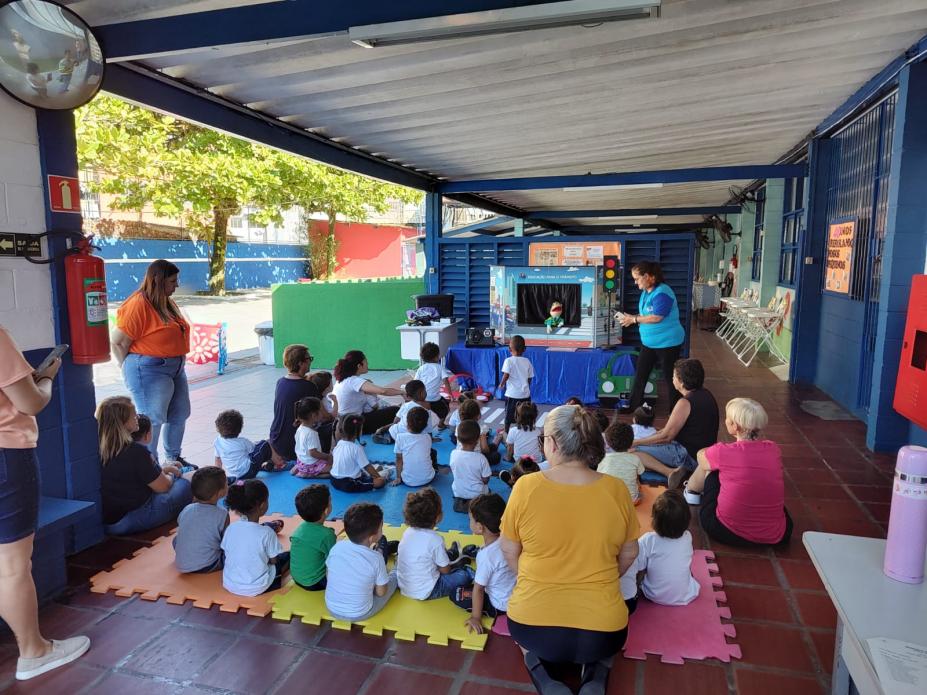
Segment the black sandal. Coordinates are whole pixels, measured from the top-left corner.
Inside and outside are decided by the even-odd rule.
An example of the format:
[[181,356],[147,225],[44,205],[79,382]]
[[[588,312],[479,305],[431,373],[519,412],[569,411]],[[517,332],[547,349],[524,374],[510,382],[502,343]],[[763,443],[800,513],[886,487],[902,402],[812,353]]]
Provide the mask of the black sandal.
[[531,679],[538,693],[542,695],[573,695],[572,690],[565,684],[552,678],[538,656],[531,652],[525,652],[524,657],[525,664]]

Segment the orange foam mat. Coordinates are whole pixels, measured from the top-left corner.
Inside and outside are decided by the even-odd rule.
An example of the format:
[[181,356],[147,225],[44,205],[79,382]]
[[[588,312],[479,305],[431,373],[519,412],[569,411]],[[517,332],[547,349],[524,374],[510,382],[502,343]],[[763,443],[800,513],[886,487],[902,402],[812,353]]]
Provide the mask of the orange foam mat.
[[652,522],[651,518],[652,508],[655,501],[667,488],[664,486],[660,486],[640,485],[641,501],[635,508],[639,524],[641,535],[652,530]]
[[[152,546],[139,551],[131,558],[118,561],[111,570],[98,573],[91,578],[91,591],[97,593],[113,592],[118,596],[128,597],[138,593],[142,599],[153,601],[165,596],[168,604],[181,604],[191,600],[195,607],[208,609],[217,604],[222,612],[236,612],[244,608],[249,615],[263,617],[272,612],[271,600],[280,590],[253,597],[238,596],[227,591],[222,587],[222,571],[205,574],[183,574],[177,571],[174,564],[175,556],[172,541],[175,531],[170,535],[156,539]],[[300,516],[285,517],[273,515],[260,519],[266,521],[282,518],[285,526],[279,535],[281,543],[285,550],[289,550],[289,537],[301,522]],[[339,536],[344,529],[341,521],[326,522]]]

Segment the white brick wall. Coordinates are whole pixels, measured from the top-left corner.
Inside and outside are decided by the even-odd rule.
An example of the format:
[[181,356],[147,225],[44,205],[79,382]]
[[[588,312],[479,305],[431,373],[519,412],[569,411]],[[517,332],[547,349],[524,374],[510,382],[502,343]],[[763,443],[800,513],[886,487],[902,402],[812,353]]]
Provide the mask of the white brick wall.
[[[15,101],[0,91],[0,232],[29,233],[41,233],[45,231],[44,212],[44,194],[41,178],[35,114],[34,110]],[[25,259],[0,257],[0,322],[14,337],[21,349],[26,350],[48,347],[54,344],[49,267],[30,264]]]

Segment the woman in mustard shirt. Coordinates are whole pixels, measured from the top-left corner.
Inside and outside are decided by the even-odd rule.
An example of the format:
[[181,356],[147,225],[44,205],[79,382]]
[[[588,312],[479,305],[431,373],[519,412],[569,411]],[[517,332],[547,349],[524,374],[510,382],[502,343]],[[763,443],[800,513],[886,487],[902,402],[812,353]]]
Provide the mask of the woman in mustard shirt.
[[628,612],[620,591],[619,578],[637,558],[639,527],[628,489],[619,479],[597,473],[594,469],[604,456],[604,441],[594,415],[578,406],[560,406],[547,415],[541,440],[550,469],[520,477],[514,488],[502,520],[501,539],[503,554],[517,576],[517,583],[508,605],[509,631],[524,653],[529,675],[540,693],[565,694],[571,691],[548,674],[544,663],[566,663],[582,665],[585,692],[604,692],[613,656],[621,650],[627,637]]
[[152,420],[152,440],[148,448],[157,461],[158,443],[162,428],[164,432],[164,450],[167,464],[190,465],[180,456],[186,423],[191,411],[187,378],[185,372],[185,360],[190,347],[190,326],[171,297],[178,287],[179,267],[165,260],[155,260],[148,268],[145,277],[138,290],[127,298],[117,311],[117,325],[112,334],[112,349],[117,362],[122,366],[124,379],[139,413],[147,415]]

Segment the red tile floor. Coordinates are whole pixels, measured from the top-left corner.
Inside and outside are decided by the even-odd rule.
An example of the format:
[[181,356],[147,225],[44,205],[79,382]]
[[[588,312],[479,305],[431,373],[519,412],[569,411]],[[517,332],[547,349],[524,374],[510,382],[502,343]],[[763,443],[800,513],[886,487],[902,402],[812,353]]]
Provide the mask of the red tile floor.
[[[0,643],[0,687],[8,692],[75,693],[322,693],[336,695],[343,693],[500,695],[531,690],[518,650],[509,639],[491,635],[484,653],[398,641],[390,635],[378,638],[361,634],[239,615],[89,593],[85,585],[89,576],[146,543],[145,538],[112,540],[71,558],[71,595],[41,609],[41,621],[46,635],[59,638],[78,633],[91,635],[94,647],[80,662],[24,684],[12,682],[15,651],[8,637]],[[709,542],[696,524],[691,527],[697,546],[715,551],[744,657],[729,664],[709,660],[677,666],[662,664],[656,656],[644,661],[617,659],[608,692],[635,695],[647,693],[774,695],[819,695],[827,691],[833,654],[835,613],[801,543],[801,533],[808,529],[884,538],[887,521],[893,456],[872,454],[865,449],[863,424],[855,421],[823,421],[801,410],[800,401],[826,399],[818,390],[793,387],[759,364],[744,369],[711,333],[695,331],[692,353],[705,363],[709,386],[721,404],[733,396],[752,396],[764,404],[770,415],[768,435],[782,446],[786,471],[787,503],[796,525],[793,540],[785,550],[744,551]]]

